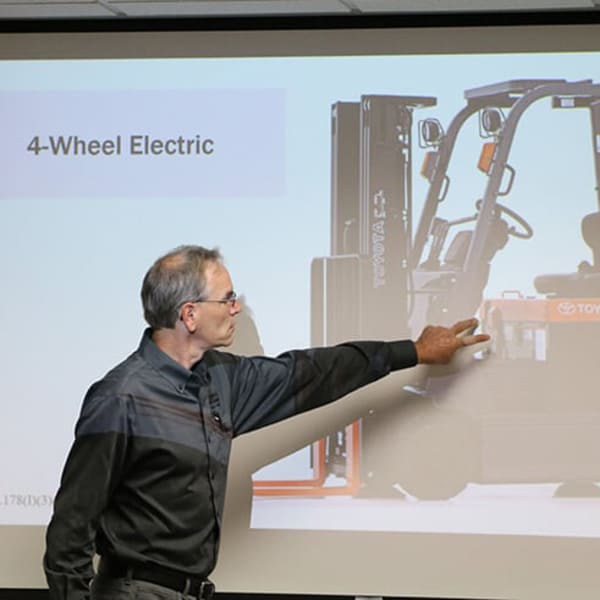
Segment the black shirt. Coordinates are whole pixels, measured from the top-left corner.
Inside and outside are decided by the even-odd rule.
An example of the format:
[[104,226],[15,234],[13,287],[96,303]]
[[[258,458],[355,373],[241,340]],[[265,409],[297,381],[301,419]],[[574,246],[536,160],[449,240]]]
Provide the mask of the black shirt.
[[413,342],[354,342],[333,347],[288,352],[276,358],[258,357],[248,358],[211,350],[189,371],[157,348],[147,329],[138,350],[91,387],[84,400],[74,442],[65,465],[48,530],[44,565],[52,600],[81,600],[89,598],[89,582],[93,575],[92,562],[93,552],[127,561],[167,567],[205,578],[215,566],[225,494],[226,476],[232,438],[330,402],[397,369],[413,366],[418,360]]

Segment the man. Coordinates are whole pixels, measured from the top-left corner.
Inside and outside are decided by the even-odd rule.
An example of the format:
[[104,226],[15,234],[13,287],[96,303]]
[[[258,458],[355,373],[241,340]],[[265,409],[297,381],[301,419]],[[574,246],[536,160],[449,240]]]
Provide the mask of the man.
[[[427,327],[416,342],[354,342],[334,347],[288,352],[276,358],[238,356],[213,350],[231,344],[240,307],[230,277],[218,251],[184,245],[157,260],[145,276],[142,288],[143,313],[150,327],[144,334],[139,349],[88,390],[76,428],[76,438],[66,463],[47,534],[47,548],[44,563],[52,600],[117,600],[121,598],[167,599],[211,597],[213,587],[207,578],[215,566],[223,509],[227,468],[232,438],[332,401],[393,371],[423,363],[447,363],[459,347],[487,340],[488,335],[459,336],[477,324],[473,318],[449,328]],[[96,551],[101,557],[95,578],[91,560]]]

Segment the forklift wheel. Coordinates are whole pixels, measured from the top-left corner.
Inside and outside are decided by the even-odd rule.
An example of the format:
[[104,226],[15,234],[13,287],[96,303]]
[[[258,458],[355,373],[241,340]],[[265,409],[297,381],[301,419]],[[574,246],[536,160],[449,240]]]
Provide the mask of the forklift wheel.
[[444,500],[456,496],[465,488],[468,482],[475,480],[477,462],[480,451],[476,442],[478,437],[474,423],[468,416],[452,411],[438,409],[438,414],[426,416],[419,422],[411,422],[411,429],[405,429],[401,445],[402,451],[398,458],[398,484],[407,493],[416,498],[423,500]]

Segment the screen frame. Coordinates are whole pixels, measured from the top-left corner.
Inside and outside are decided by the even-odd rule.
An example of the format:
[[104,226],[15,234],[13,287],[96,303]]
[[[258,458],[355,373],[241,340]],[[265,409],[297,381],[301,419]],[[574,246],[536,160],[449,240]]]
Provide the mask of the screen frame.
[[[318,55],[331,56],[370,53],[375,54],[416,53],[415,43],[426,44],[430,54],[448,53],[448,40],[439,33],[450,28],[456,33],[452,53],[474,52],[487,53],[505,51],[503,36],[511,34],[513,41],[511,52],[582,51],[600,50],[600,12],[596,10],[573,11],[457,13],[329,17],[249,17],[194,19],[189,18],[62,20],[0,20],[0,60],[80,59],[203,57],[226,56],[298,56],[297,45],[301,43]],[[23,538],[11,527],[0,527],[0,533],[5,541],[1,563],[17,565],[25,554],[31,558],[43,550],[43,537],[37,527]],[[253,547],[257,537],[266,538],[276,535],[271,532],[247,532],[242,538],[232,531],[225,531],[223,544],[236,550],[223,559],[219,571],[234,567]],[[362,588],[361,574],[356,566],[348,565],[347,594],[394,595],[394,591],[383,586]],[[560,560],[564,547],[561,541],[550,541],[535,548],[546,555],[543,576],[558,572],[563,566]],[[404,547],[394,560],[402,561],[402,555],[419,553],[423,561],[431,561],[434,549],[444,561],[446,549],[433,546],[429,541],[415,544],[406,536]],[[512,572],[517,586],[506,588],[506,595],[516,595],[520,578],[531,565],[526,554],[515,553],[501,568]],[[481,540],[473,540],[471,561],[485,574],[491,577],[505,577],[483,560],[487,550]],[[458,575],[461,560],[455,556],[447,562],[448,569],[436,575],[437,585],[452,584]],[[581,565],[566,575],[573,578],[589,577],[590,591],[598,582],[591,565]],[[288,593],[276,583],[270,588],[266,577],[260,590],[243,590],[230,583],[223,591],[235,592]],[[43,578],[16,578],[7,588],[43,588]],[[376,542],[375,537],[356,539],[354,534],[347,534],[345,543],[362,544],[365,552]],[[571,544],[592,557],[597,545],[587,540],[575,540]],[[351,50],[343,44],[349,30],[360,33],[360,44]],[[214,43],[225,32],[230,33],[230,45],[224,50]],[[484,597],[486,591],[474,582],[468,597]],[[546,578],[548,587],[537,591],[547,599],[557,582]],[[294,549],[287,560],[289,565],[301,557]],[[151,47],[157,33],[161,33],[161,48]],[[319,552],[311,559],[316,568],[324,556]],[[315,548],[313,533],[307,532],[303,535]],[[423,591],[411,586],[406,592],[421,595]],[[323,594],[335,594],[340,592],[324,586]],[[322,551],[333,551],[327,542]],[[288,538],[292,545],[298,533]],[[24,553],[17,556],[17,546]]]

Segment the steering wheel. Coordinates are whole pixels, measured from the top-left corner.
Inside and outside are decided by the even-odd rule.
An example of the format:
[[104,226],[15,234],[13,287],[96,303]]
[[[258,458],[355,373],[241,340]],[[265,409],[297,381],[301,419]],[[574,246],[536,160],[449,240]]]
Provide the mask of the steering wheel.
[[[496,202],[495,207],[499,212],[504,214],[515,222],[516,225],[511,225],[508,229],[508,234],[520,239],[530,239],[533,235],[533,229],[529,223],[520,215],[511,209],[502,204]],[[479,212],[482,202],[482,198],[476,201],[476,208]]]

